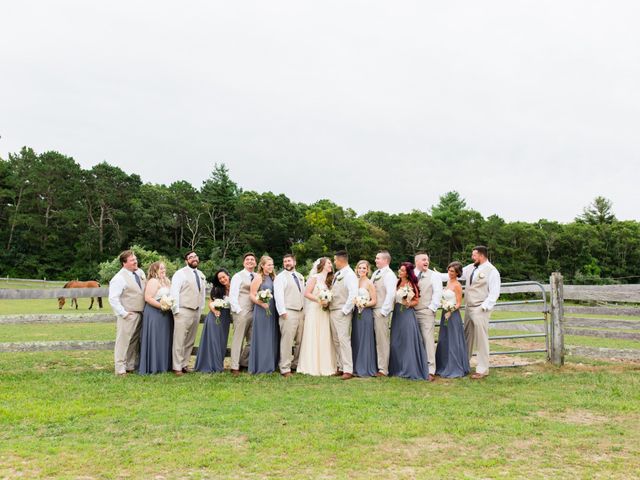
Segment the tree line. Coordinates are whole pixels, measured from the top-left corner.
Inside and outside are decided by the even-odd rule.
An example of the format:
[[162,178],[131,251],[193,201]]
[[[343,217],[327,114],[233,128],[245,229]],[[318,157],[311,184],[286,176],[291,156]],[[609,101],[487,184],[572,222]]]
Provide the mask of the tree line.
[[640,223],[636,221],[617,221],[607,198],[598,197],[569,224],[542,219],[536,222],[508,222],[496,215],[485,218],[467,205],[465,200],[455,191],[444,194],[428,212],[417,210],[397,214],[375,211],[360,215],[325,198],[309,205],[292,201],[282,193],[246,191],[233,181],[225,164],[215,164],[210,176],[197,188],[185,181],[176,181],[168,185],[145,183],[138,174],[129,174],[105,161],[85,170],[71,157],[52,151],[37,154],[32,148],[25,148],[0,160],[0,270],[3,276],[65,280],[97,278],[101,263],[111,261],[122,250],[134,244],[180,264],[182,252],[192,249],[199,251],[205,272],[223,266],[233,270],[240,269],[242,252],[269,253],[278,263],[287,252],[295,253],[302,270],[317,257],[345,248],[353,259],[373,259],[379,249],[389,249],[395,266],[420,250],[429,252],[432,266],[442,271],[451,260],[468,261],[473,245],[482,244],[489,246],[491,261],[499,268],[505,281],[546,280],[552,271],[561,271],[568,283],[637,283],[640,279]]

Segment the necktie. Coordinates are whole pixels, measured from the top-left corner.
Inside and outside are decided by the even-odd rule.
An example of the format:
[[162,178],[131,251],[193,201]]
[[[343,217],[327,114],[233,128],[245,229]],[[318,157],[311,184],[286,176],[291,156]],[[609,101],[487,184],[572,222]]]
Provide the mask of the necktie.
[[423,276],[423,273],[425,272],[421,271],[420,272],[418,276],[419,281]]
[[254,277],[254,273],[250,273],[250,280],[253,281]]
[[335,284],[338,278],[338,274],[340,274],[338,273],[335,275],[334,275],[332,283],[332,287]]
[[198,271],[194,269],[193,271],[196,279],[196,283],[198,287],[198,290],[201,291],[201,285],[199,276],[197,272]]
[[136,272],[133,272],[133,274],[135,278],[136,282],[138,285],[141,290],[142,288],[141,281],[139,277]]
[[298,279],[294,272],[292,274],[293,278],[299,290],[300,291],[301,291],[301,287]]
[[475,267],[472,272],[470,276],[469,285],[471,285],[473,281],[473,278],[475,273],[478,268],[478,266],[475,266]]

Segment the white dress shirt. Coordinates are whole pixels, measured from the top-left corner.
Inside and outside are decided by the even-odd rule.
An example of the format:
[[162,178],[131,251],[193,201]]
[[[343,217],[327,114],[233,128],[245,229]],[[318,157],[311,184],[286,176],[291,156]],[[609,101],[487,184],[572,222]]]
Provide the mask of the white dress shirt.
[[232,312],[238,314],[242,312],[242,309],[239,303],[239,299],[240,287],[242,283],[244,276],[251,281],[251,277],[252,273],[255,277],[255,273],[247,270],[243,269],[232,276],[230,285],[229,300],[230,308]]
[[395,304],[395,295],[397,287],[397,278],[395,274],[388,265],[377,271],[382,276],[381,280],[382,280],[386,290],[386,296],[380,309],[381,314],[386,317],[389,313],[393,311]]
[[[136,282],[133,272],[123,268],[115,275],[109,283],[109,297],[108,299],[113,311],[120,317],[124,317],[128,312],[125,310],[120,301],[120,297],[126,286],[126,279],[119,273],[124,271],[125,274],[131,275],[134,282]],[[137,269],[135,272],[141,280],[145,278],[144,273],[141,269]]]
[[337,271],[334,281],[341,281],[345,282],[345,286],[347,287],[348,293],[347,299],[343,307],[342,312],[344,315],[348,315],[353,312],[355,298],[358,293],[358,280],[354,271],[348,265]]
[[[438,309],[440,307],[443,288],[442,280],[440,274],[431,270],[432,292],[432,297],[428,308],[435,313]],[[421,272],[417,267],[414,272],[418,278]]]
[[206,295],[206,281],[203,281],[204,275],[197,269],[193,269],[189,268],[188,270],[182,269],[178,270],[173,276],[171,282],[170,296],[175,300],[172,309],[173,313],[179,312],[180,304],[180,290],[183,283],[187,281],[185,274],[187,272],[191,272],[195,271],[201,279],[201,286],[202,300],[201,304],[204,304]]
[[[501,279],[498,270],[494,267],[492,265],[488,260],[482,264],[480,264],[474,274],[474,280],[481,273],[488,273],[488,278],[487,280],[489,292],[487,298],[482,302],[481,308],[486,311],[493,309],[499,297],[501,284]],[[471,274],[475,268],[475,264],[470,264],[463,268],[463,274],[461,278],[465,280],[465,284],[468,285]]]
[[[298,273],[295,270],[290,272],[285,269],[276,276],[274,283],[274,298],[277,310],[279,315],[287,314],[286,309],[284,294],[285,289],[290,282],[295,283],[295,281],[292,276]],[[303,294],[305,289],[304,283],[304,279],[301,280],[302,275],[297,274],[301,276],[298,279],[300,287],[300,290]],[[302,303],[304,306],[304,299]]]

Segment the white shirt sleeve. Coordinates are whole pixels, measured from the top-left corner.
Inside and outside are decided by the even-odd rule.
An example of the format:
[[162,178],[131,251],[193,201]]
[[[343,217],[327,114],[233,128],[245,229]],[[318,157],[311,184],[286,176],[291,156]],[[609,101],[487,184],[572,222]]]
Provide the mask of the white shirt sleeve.
[[342,310],[343,315],[347,315],[351,313],[354,307],[354,300],[357,295],[358,291],[358,281],[355,273],[351,270],[346,273],[344,279],[346,286],[348,290],[348,296],[345,304]]
[[[469,280],[469,278],[475,267],[474,264],[469,264],[463,268],[463,272],[462,275],[459,280],[465,282],[465,284],[468,284]],[[448,281],[448,273],[446,277],[443,281]]]
[[229,302],[231,311],[236,314],[241,313],[242,310],[239,304],[239,295],[241,283],[242,281],[241,276],[242,272],[237,272],[239,273],[234,274],[231,280],[229,295]]
[[442,281],[439,275],[435,271],[432,274],[432,298],[430,304],[428,308],[435,313],[438,309],[440,307],[442,294],[443,290],[443,286]]
[[481,306],[483,310],[491,310],[495,305],[499,297],[500,292],[501,280],[500,275],[497,269],[492,268],[488,279],[489,288],[489,292],[487,297],[484,301]]
[[172,277],[171,285],[170,294],[174,301],[172,308],[173,313],[175,314],[179,312],[180,293],[181,287],[185,279],[183,274],[181,270],[178,270]]
[[124,317],[127,313],[120,301],[120,297],[125,288],[126,283],[122,275],[116,274],[112,279],[109,284],[109,296],[108,300],[114,312],[119,316]]
[[286,308],[284,296],[284,291],[287,284],[287,278],[285,277],[286,273],[282,272],[277,275],[274,281],[274,297],[277,311],[279,315],[286,314]]
[[397,279],[391,270],[388,270],[384,275],[383,280],[386,290],[386,296],[384,300],[383,304],[381,308],[381,314],[386,317],[389,313],[393,311],[395,300],[395,296],[397,285]]

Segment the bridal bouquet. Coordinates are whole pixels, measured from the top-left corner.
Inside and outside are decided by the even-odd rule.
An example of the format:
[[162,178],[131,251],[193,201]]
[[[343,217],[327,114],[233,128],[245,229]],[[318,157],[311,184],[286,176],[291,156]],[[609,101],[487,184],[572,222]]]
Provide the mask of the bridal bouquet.
[[357,295],[354,300],[354,303],[358,310],[358,318],[361,318],[361,315],[364,309],[370,301],[371,300],[369,295],[368,292],[366,293]]
[[273,295],[271,291],[267,289],[263,290],[258,291],[257,296],[258,300],[259,300],[264,303],[267,304],[266,313],[267,316],[271,316],[271,312],[269,306],[268,306],[270,301],[273,297]]
[[323,289],[319,291],[318,298],[319,302],[321,303],[322,307],[325,311],[329,309],[329,304],[331,301],[333,297],[332,291]]
[[175,303],[175,301],[171,296],[167,295],[163,295],[160,299],[159,301],[160,305],[160,309],[163,311],[167,311],[172,310],[173,307]]
[[445,313],[444,318],[444,325],[447,326],[448,322],[452,312],[456,310],[456,296],[454,291],[448,289],[445,289],[442,294],[441,300],[441,304],[442,308]]
[[[400,297],[402,301],[410,302],[413,298],[414,298],[415,294],[412,287],[408,282],[407,284],[400,288],[398,292]],[[401,303],[401,311],[405,311],[406,305],[404,303]]]

